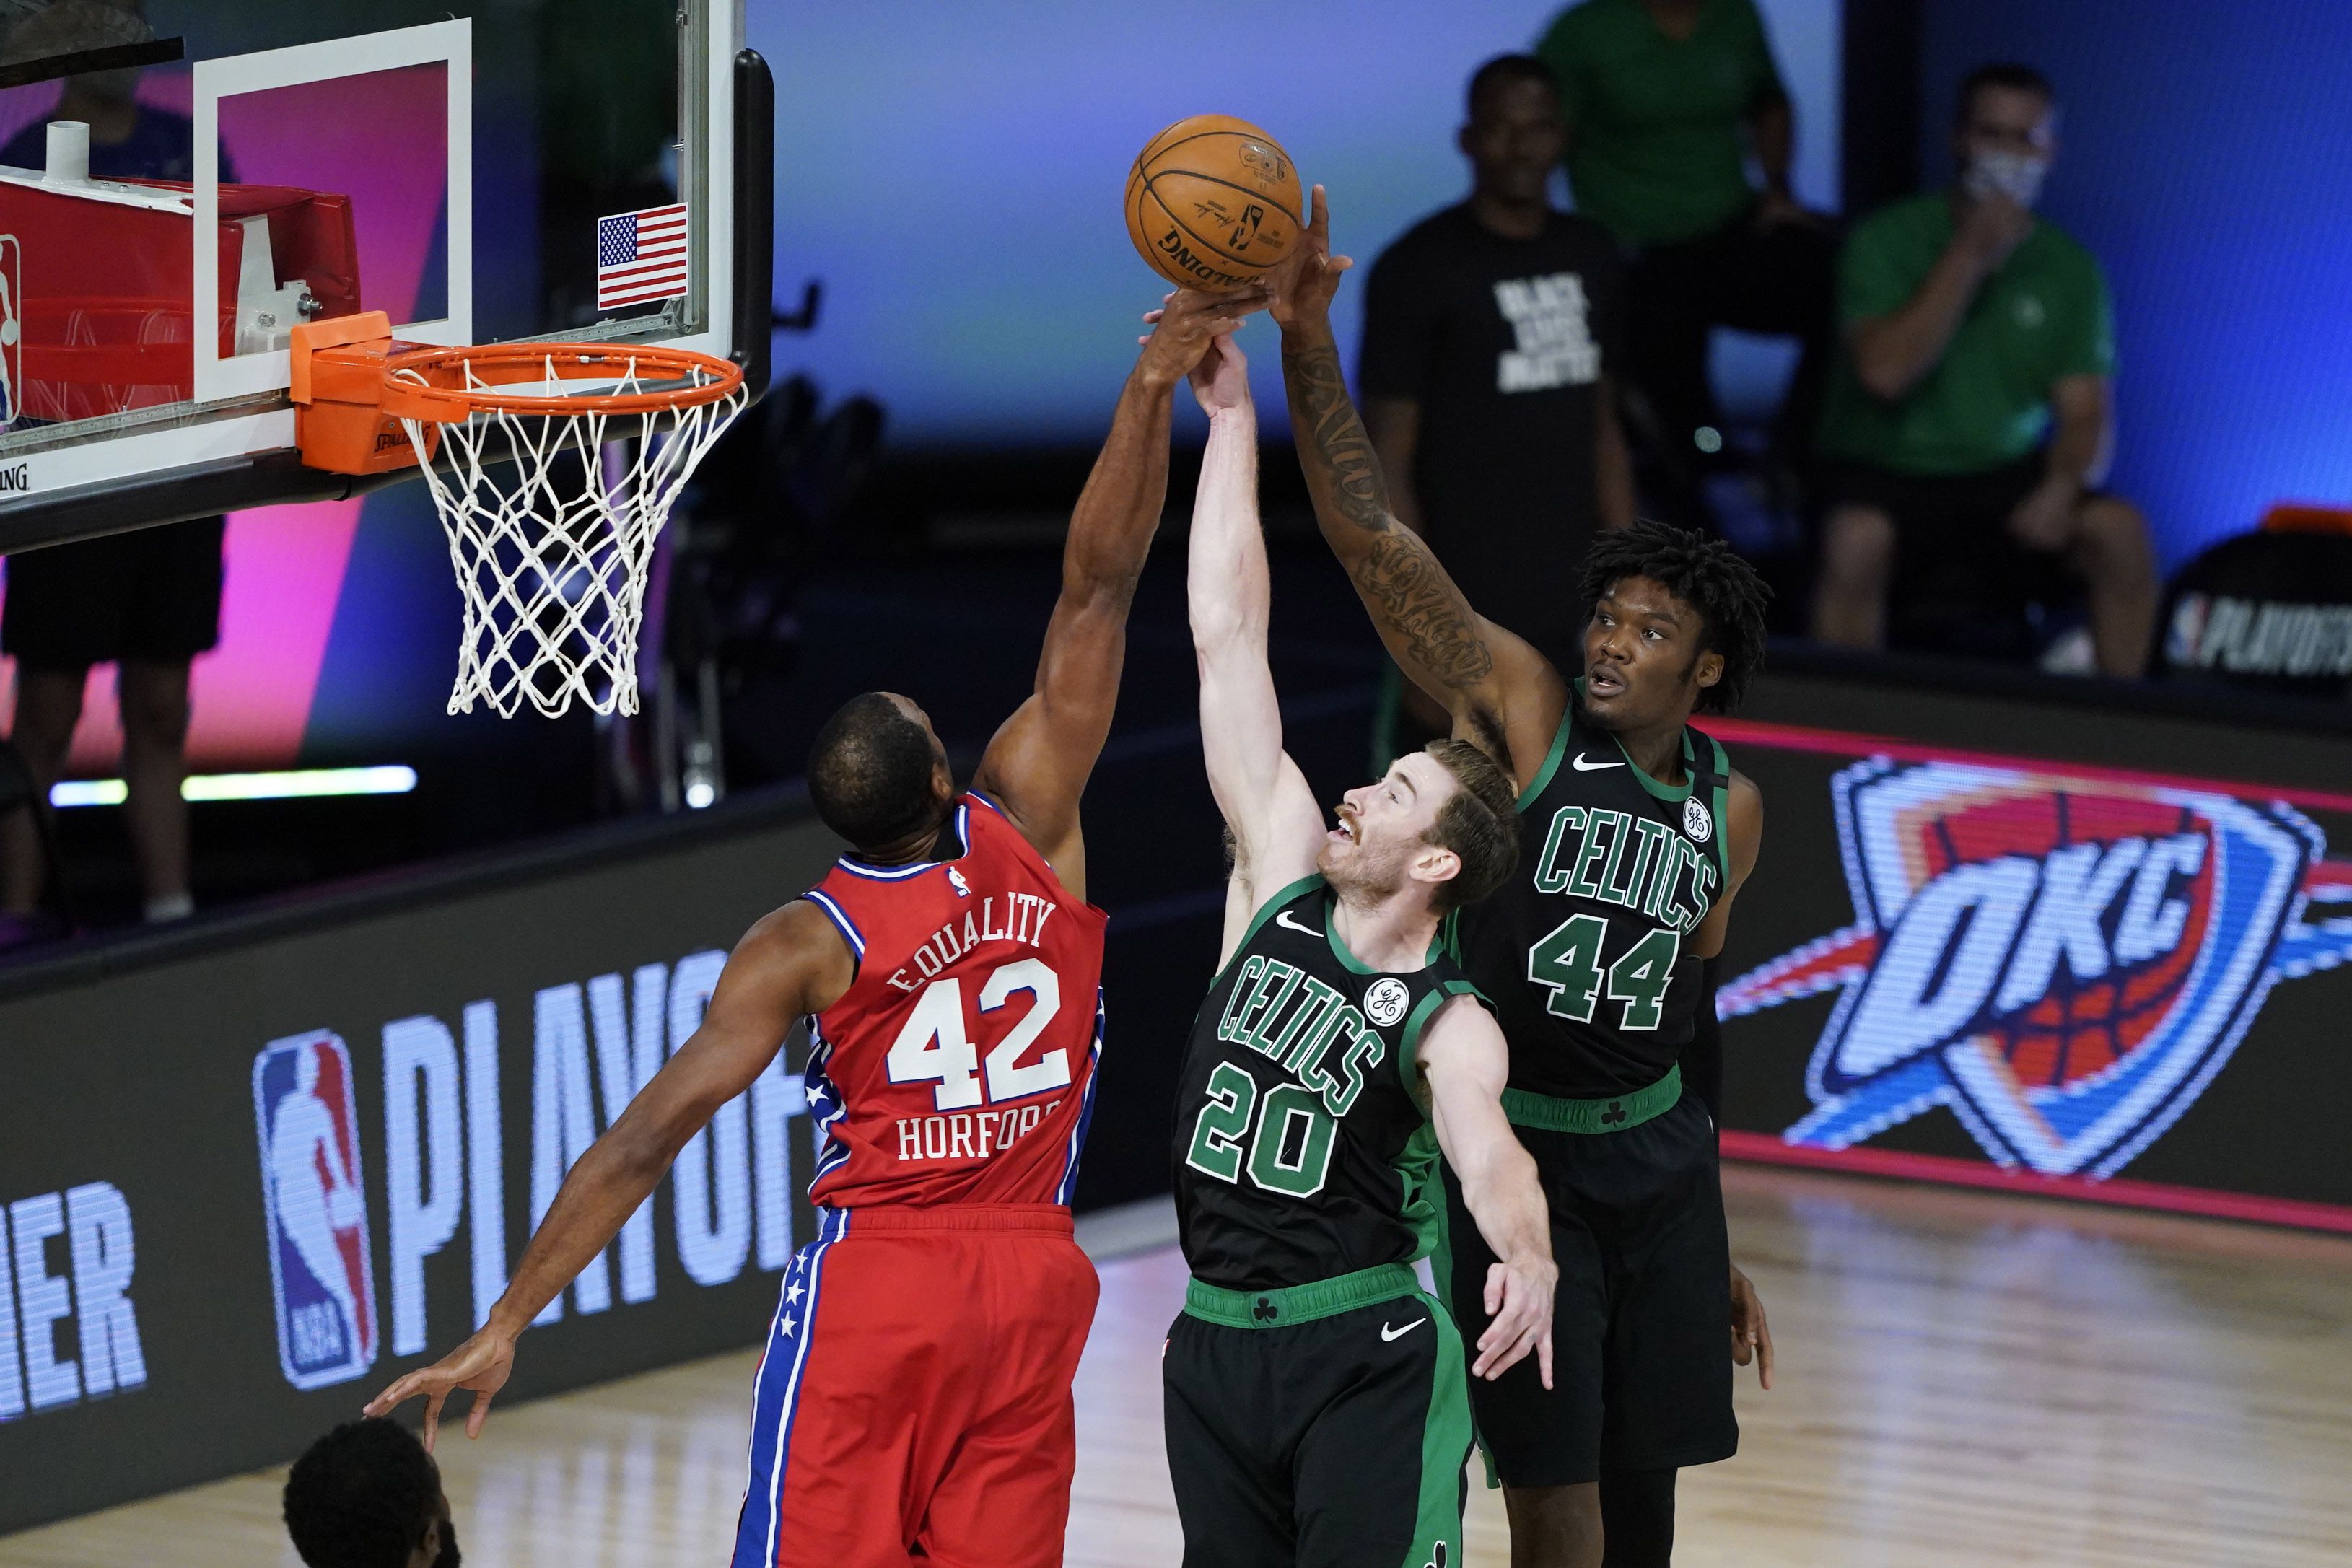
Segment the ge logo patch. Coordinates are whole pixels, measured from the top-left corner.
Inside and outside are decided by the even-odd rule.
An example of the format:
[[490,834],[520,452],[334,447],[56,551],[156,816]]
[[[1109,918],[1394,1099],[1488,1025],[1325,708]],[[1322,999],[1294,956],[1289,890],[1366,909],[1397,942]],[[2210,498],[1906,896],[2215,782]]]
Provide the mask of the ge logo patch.
[[2014,306],[2014,315],[2018,327],[2029,330],[2037,329],[2042,325],[2046,318],[2044,307],[2037,297],[2027,295],[2017,298]]
[[1685,832],[1695,842],[1704,843],[1709,841],[1712,833],[1712,816],[1696,796],[1693,795],[1685,800],[1683,814],[1683,826]]
[[1409,994],[1403,983],[1394,977],[1383,977],[1373,984],[1367,991],[1364,1005],[1366,1014],[1374,1023],[1384,1027],[1396,1023],[1407,1011]]

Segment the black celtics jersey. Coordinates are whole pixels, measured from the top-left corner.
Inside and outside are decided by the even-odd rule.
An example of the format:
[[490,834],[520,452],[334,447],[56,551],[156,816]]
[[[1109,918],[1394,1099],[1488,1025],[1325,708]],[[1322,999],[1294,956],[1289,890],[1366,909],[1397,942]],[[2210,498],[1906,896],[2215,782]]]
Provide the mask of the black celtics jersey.
[[1435,1144],[1418,1084],[1417,1051],[1421,1030],[1445,998],[1473,989],[1455,965],[1433,950],[1429,966],[1409,974],[1383,974],[1360,965],[1330,931],[1332,898],[1319,875],[1285,887],[1262,907],[1198,1013],[1181,1067],[1175,1133],[1175,1186],[1183,1251],[1197,1280],[1242,1291],[1301,1285],[1423,1255],[1435,1210]]
[[1661,1079],[1692,1037],[1701,965],[1685,948],[1727,884],[1726,800],[1730,768],[1719,744],[1685,726],[1683,737],[1684,788],[1664,785],[1636,768],[1610,733],[1580,726],[1572,703],[1541,770],[1518,800],[1523,842],[1517,871],[1496,894],[1450,918],[1446,946],[1491,1002],[1510,1044],[1512,1088],[1562,1098],[1599,1098],[1629,1093]]

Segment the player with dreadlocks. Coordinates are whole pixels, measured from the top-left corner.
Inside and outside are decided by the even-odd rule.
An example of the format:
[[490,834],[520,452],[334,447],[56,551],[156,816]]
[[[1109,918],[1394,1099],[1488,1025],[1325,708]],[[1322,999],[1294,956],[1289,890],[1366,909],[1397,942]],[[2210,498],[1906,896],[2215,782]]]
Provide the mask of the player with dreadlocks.
[[[1771,1350],[1760,1303],[1729,1263],[1706,1082],[1686,1092],[1680,1059],[1718,1060],[1708,962],[1722,949],[1733,899],[1756,862],[1762,831],[1760,793],[1689,718],[1734,706],[1761,663],[1765,589],[1750,568],[1720,542],[1653,522],[1599,536],[1585,568],[1581,669],[1572,682],[1525,641],[1478,614],[1421,538],[1396,522],[1378,463],[1343,383],[1328,308],[1348,259],[1328,254],[1326,203],[1316,190],[1307,235],[1272,277],[1293,427],[1319,524],[1403,673],[1451,711],[1454,732],[1507,762],[1519,790],[1522,859],[1501,890],[1451,919],[1454,954],[1494,1005],[1511,1051],[1505,1108],[1540,1169],[1553,1226],[1555,1386],[1548,1391],[1525,1364],[1472,1389],[1477,1427],[1511,1518],[1514,1568],[1600,1568],[1605,1528],[1608,1568],[1646,1568],[1669,1562],[1676,1469],[1727,1458],[1737,1448],[1730,1366],[1755,1359],[1769,1387]],[[1475,1291],[1493,1259],[1454,1203],[1449,1266],[1458,1322],[1476,1323]]]

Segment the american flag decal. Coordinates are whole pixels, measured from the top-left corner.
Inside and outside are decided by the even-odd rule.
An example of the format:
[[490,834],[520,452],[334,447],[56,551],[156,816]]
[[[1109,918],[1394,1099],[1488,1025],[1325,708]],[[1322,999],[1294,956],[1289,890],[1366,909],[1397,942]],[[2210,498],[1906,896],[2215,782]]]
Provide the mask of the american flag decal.
[[596,229],[597,267],[597,308],[606,309],[684,295],[688,290],[688,214],[687,205],[680,204],[600,218]]

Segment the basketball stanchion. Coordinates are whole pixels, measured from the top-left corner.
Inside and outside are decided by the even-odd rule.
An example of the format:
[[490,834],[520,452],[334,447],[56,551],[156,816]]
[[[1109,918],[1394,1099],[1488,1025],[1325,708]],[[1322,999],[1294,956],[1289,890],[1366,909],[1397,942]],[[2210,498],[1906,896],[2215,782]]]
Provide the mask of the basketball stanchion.
[[[719,357],[656,346],[544,342],[429,349],[394,343],[382,312],[295,329],[292,391],[304,463],[337,472],[366,475],[420,465],[446,530],[466,613],[449,713],[469,712],[478,700],[510,717],[526,703],[546,716],[561,716],[575,699],[600,714],[638,712],[637,642],[656,538],[694,468],[748,402],[741,368]],[[634,444],[630,458],[608,476],[604,454],[616,441]]]

